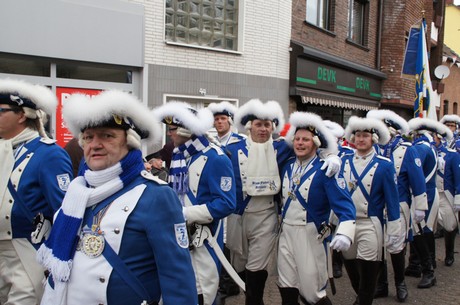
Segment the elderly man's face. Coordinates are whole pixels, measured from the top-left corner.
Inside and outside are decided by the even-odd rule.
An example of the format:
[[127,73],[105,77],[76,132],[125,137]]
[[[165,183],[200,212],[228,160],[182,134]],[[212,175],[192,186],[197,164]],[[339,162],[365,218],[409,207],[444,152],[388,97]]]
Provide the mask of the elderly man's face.
[[257,143],[263,143],[267,142],[270,138],[273,132],[273,124],[271,120],[262,120],[256,119],[252,121],[252,122],[250,130],[250,135],[252,140]]
[[101,128],[88,128],[83,133],[83,147],[85,160],[89,168],[94,171],[106,169],[116,164],[127,155],[128,151],[126,131],[121,129],[100,127]]

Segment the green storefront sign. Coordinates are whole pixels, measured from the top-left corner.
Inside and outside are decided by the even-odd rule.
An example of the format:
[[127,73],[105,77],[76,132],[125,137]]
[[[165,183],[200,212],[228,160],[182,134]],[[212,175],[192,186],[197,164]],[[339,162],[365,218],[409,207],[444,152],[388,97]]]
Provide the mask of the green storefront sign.
[[302,58],[299,58],[297,62],[297,69],[296,86],[312,88],[332,92],[376,100],[380,100],[381,96],[381,81],[377,79],[368,76],[343,69],[316,62]]

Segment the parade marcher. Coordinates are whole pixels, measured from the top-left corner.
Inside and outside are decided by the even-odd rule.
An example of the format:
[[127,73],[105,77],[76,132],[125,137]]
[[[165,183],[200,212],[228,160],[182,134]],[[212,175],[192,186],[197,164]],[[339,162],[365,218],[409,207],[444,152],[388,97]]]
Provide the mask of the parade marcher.
[[81,175],[72,181],[60,209],[57,213],[51,235],[38,251],[37,258],[50,272],[42,301],[42,305],[121,304],[158,304],[162,299],[162,304],[174,305],[178,304],[197,305],[197,296],[185,222],[180,202],[169,186],[145,170],[141,150],[141,138],[153,141],[159,139],[160,125],[152,120],[149,109],[130,93],[110,89],[91,98],[78,94],[70,96],[64,105],[63,116],[68,128],[79,140],[84,152],[85,163],[81,166]]
[[396,172],[390,160],[377,154],[374,148],[374,144],[386,145],[390,139],[389,131],[383,122],[375,119],[351,117],[345,130],[345,138],[355,145],[356,150],[354,155],[347,155],[342,158],[342,172],[356,208],[356,230],[354,242],[348,251],[343,251],[344,264],[354,290],[358,295],[355,304],[364,305],[372,304],[379,271],[384,255],[384,247],[393,253],[405,240],[405,233],[401,228]]
[[[331,243],[331,248],[340,251],[348,250],[354,238],[356,211],[346,186],[344,178],[339,174],[334,177],[327,177],[324,170],[320,170],[323,162],[317,154],[319,148],[326,150],[330,153],[337,153],[336,139],[324,124],[319,116],[311,113],[295,112],[289,117],[291,126],[286,136],[286,142],[293,147],[296,157],[289,160],[282,172],[282,219],[279,239],[278,258],[279,289],[282,300],[282,305],[299,305],[299,295],[310,304],[323,305],[332,304],[326,293],[328,274],[327,266],[331,228],[329,226],[329,216],[332,208],[339,220],[336,233]],[[329,234],[325,230],[329,230]]]
[[[345,132],[342,126],[335,122],[328,120],[324,120],[323,123],[334,136],[336,138],[338,150],[338,155],[340,158],[348,154],[353,154],[354,150],[351,147],[342,145],[343,141],[343,137]],[[340,278],[342,275],[343,258],[341,252],[336,250],[332,250],[332,258],[333,278]],[[333,231],[335,231],[339,220],[332,211],[330,219],[330,224],[332,225]]]
[[[168,126],[170,136],[175,146],[171,164],[169,182],[181,200],[186,221],[192,233],[196,229],[192,242],[195,246],[191,251],[199,297],[199,304],[210,305],[214,303],[218,289],[220,269],[220,264],[217,254],[223,248],[223,228],[221,220],[233,212],[235,208],[235,184],[232,167],[230,160],[220,148],[212,142],[216,141],[206,132],[212,127],[213,121],[212,113],[206,108],[196,111],[188,103],[171,101],[154,110],[154,115]],[[196,246],[202,230],[207,230],[210,238]]]
[[166,167],[165,163],[162,159],[162,152],[161,150],[146,156],[146,158],[145,158],[150,165],[150,172],[155,176],[166,182],[168,182],[169,176],[169,171]]
[[[214,127],[217,131],[217,135],[216,137],[220,144],[222,149],[226,152],[226,147],[229,142],[242,139],[244,137],[231,130],[234,124],[233,119],[238,107],[226,101],[218,103],[212,103],[208,105],[208,109],[214,114]],[[225,269],[221,269],[218,297],[216,301],[216,305],[224,305],[227,297],[239,294],[240,291],[238,285],[234,282]],[[224,252],[226,257],[230,260],[230,251],[226,246],[226,218],[224,221]]]
[[454,114],[452,115],[444,115],[439,122],[445,125],[452,131],[453,135],[453,136],[446,144],[449,148],[453,149],[460,153],[460,132],[459,134],[460,126],[460,116]]
[[[292,149],[287,145],[282,137],[273,141],[272,134],[280,132],[284,125],[284,114],[279,104],[273,100],[263,103],[257,99],[252,99],[240,107],[235,116],[235,123],[239,131],[248,130],[247,138],[228,143],[227,149],[230,153],[235,174],[237,198],[237,207],[234,213],[228,217],[227,245],[231,251],[232,263],[236,270],[246,281],[246,305],[262,305],[265,285],[268,275],[267,267],[275,246],[278,228],[278,214],[275,196],[281,190],[280,172],[287,159],[293,155]],[[340,167],[340,159],[336,156],[330,155],[324,163],[322,169],[328,168],[326,174],[330,176],[335,174]]]
[[[438,221],[444,230],[445,252],[445,258],[444,262],[446,266],[451,266],[454,262],[454,250],[455,240],[458,230],[458,213],[460,210],[460,155],[455,150],[445,147],[442,142],[444,140],[449,141],[452,137],[451,130],[439,123],[437,132],[433,132],[433,137],[438,156],[437,178],[436,182],[439,195],[439,217]],[[443,131],[441,127],[445,127]]]
[[[410,244],[411,246],[409,260],[409,264],[406,268],[405,275],[418,277],[422,276],[417,288],[430,288],[436,284],[436,278],[434,274],[434,268],[436,268],[434,231],[438,219],[439,201],[438,192],[436,188],[437,155],[433,143],[433,139],[430,133],[436,130],[435,121],[427,118],[413,118],[408,122],[411,136],[413,137],[413,143],[418,153],[422,169],[424,173],[426,188],[428,208],[425,214],[424,220],[418,223],[416,222],[412,223],[412,230],[414,235],[413,240]],[[411,207],[412,215],[416,218],[414,207]]]
[[231,130],[234,124],[234,116],[237,111],[237,107],[228,102],[224,101],[219,103],[212,103],[208,105],[208,109],[213,113],[214,117],[214,127],[217,132],[217,139],[223,148],[227,146],[229,142],[233,142],[241,139],[244,137]]
[[[411,208],[414,204],[414,217],[413,221],[417,223],[423,220],[428,206],[427,201],[425,179],[418,154],[415,147],[401,135],[409,133],[409,126],[406,120],[391,110],[372,110],[367,113],[367,117],[380,120],[388,127],[391,137],[388,144],[379,146],[377,149],[378,153],[392,161],[396,172],[398,184],[398,191],[400,207],[400,217],[402,224],[401,228],[406,236],[406,242],[411,238],[410,232],[411,224]],[[390,252],[394,275],[396,290],[396,296],[399,302],[404,302],[408,296],[408,291],[405,282],[405,263],[406,243],[402,243],[392,254]],[[379,277],[375,298],[388,296],[387,264],[384,259]]]
[[0,181],[0,216],[2,220],[0,224],[0,304],[23,305],[34,305],[40,302],[43,290],[44,269],[35,260],[36,250],[49,233],[54,212],[59,208],[72,177],[72,168],[68,154],[46,135],[43,125],[43,120],[46,114],[53,114],[57,105],[57,99],[53,92],[45,87],[10,79],[0,79],[0,170],[2,175]]

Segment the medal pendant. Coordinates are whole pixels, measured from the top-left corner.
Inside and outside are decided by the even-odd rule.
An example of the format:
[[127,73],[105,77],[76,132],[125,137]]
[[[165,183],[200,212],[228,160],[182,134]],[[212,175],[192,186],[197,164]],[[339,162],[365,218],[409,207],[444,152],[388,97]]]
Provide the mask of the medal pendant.
[[103,235],[94,233],[85,233],[82,238],[80,245],[80,250],[86,255],[91,258],[96,258],[100,256],[104,250],[105,242]]
[[288,195],[291,200],[296,200],[296,196],[293,192],[289,192]]

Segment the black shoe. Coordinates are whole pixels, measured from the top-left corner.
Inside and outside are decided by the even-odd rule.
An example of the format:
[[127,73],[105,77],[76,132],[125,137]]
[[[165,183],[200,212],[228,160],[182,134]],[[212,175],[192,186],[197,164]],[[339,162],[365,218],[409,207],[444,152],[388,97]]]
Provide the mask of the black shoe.
[[398,284],[396,284],[396,296],[398,301],[401,302],[405,302],[408,296],[408,292],[407,287],[405,283],[406,282],[402,282]]
[[343,274],[342,271],[342,266],[338,265],[339,264],[334,264],[333,267],[333,277],[336,278],[341,278]]
[[417,266],[413,266],[409,265],[405,270],[405,276],[409,276],[417,278],[420,278],[422,274],[421,269],[421,267]]
[[435,285],[436,283],[436,277],[435,277],[433,272],[428,272],[430,273],[423,274],[422,278],[419,283],[417,287],[421,289],[428,288],[429,288]]
[[379,298],[388,297],[388,285],[386,284],[380,284],[382,285],[377,285],[377,287],[374,295],[374,299]]
[[435,258],[432,258],[432,265],[433,269],[436,269],[437,267],[437,263]]
[[445,265],[445,266],[449,266],[449,267],[453,265],[454,261],[454,257],[452,256],[447,256],[444,261]]

